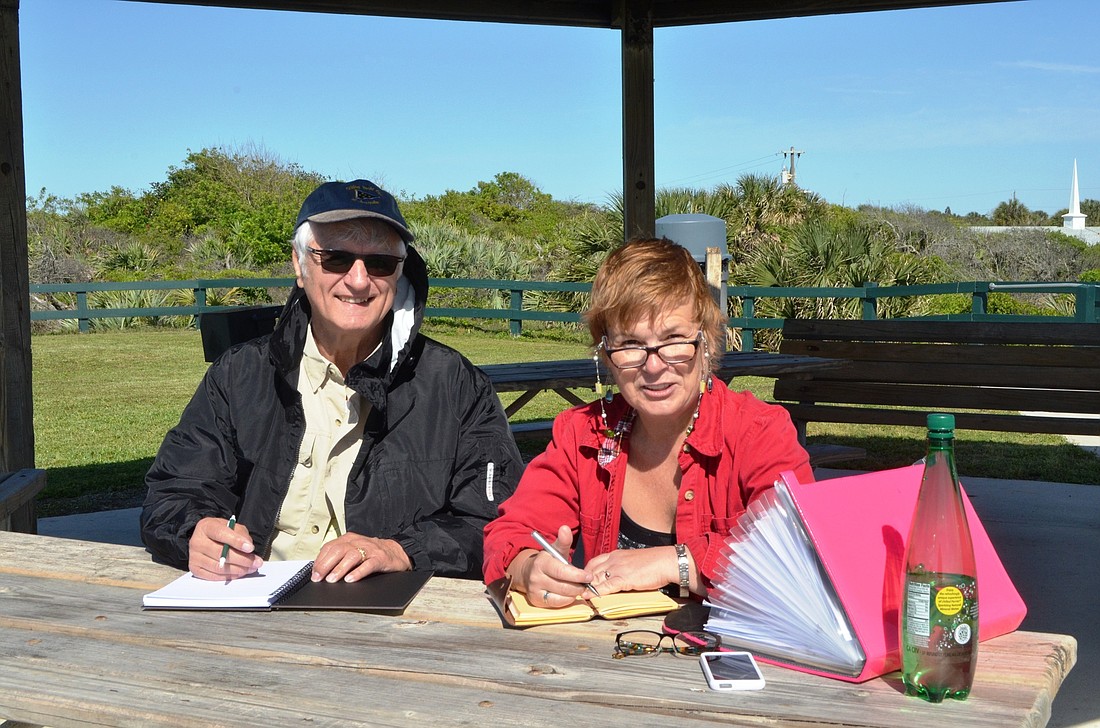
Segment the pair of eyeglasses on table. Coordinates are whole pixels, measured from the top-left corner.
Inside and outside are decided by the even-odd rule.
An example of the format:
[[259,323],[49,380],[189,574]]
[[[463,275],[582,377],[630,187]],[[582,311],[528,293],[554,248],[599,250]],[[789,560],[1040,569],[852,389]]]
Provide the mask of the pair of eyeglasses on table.
[[[703,631],[682,631],[675,634],[667,634],[649,630],[632,630],[617,634],[613,658],[620,659],[630,656],[652,656],[662,653],[671,653],[677,656],[695,657],[705,652],[718,650],[721,646],[721,636]],[[670,646],[664,645],[667,640]]]

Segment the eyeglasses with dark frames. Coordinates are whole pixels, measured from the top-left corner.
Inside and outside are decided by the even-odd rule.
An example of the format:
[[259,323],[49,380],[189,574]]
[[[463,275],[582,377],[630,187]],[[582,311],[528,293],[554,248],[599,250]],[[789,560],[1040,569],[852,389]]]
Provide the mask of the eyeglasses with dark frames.
[[345,274],[352,268],[356,260],[362,261],[367,273],[374,277],[387,277],[393,275],[400,263],[405,260],[405,257],[380,254],[359,254],[348,251],[335,249],[318,249],[310,247],[307,251],[317,258],[323,270],[330,273]]
[[[649,630],[634,630],[616,634],[616,640],[614,658],[619,659],[630,656],[652,656],[662,653],[671,653],[677,656],[696,656],[707,651],[715,651],[721,647],[721,639],[719,635],[703,631],[682,631],[672,635]],[[667,639],[672,646],[663,645]]]
[[620,369],[638,368],[644,366],[650,355],[655,354],[664,362],[671,365],[688,362],[695,357],[699,342],[703,334],[700,329],[693,340],[685,341],[677,341],[651,346],[632,345],[615,348],[610,347],[606,335],[601,342],[601,346],[614,366]]

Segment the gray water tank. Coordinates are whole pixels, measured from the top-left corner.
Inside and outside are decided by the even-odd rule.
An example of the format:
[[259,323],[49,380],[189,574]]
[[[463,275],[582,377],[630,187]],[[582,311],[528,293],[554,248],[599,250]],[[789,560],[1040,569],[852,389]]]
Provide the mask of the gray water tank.
[[655,232],[657,237],[665,237],[686,248],[700,265],[705,267],[707,247],[715,247],[721,249],[722,259],[722,281],[726,282],[729,256],[726,238],[726,222],[720,218],[700,213],[670,214],[655,220]]

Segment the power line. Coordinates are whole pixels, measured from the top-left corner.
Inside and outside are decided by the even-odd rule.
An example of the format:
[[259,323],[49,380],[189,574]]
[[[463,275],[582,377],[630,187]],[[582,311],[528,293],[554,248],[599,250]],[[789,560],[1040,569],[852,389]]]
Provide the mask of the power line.
[[764,166],[762,162],[773,160],[775,155],[768,155],[760,157],[717,169],[688,176],[662,182],[662,186],[666,186],[678,182],[701,179],[716,176],[731,170],[741,169],[750,167],[754,168]]

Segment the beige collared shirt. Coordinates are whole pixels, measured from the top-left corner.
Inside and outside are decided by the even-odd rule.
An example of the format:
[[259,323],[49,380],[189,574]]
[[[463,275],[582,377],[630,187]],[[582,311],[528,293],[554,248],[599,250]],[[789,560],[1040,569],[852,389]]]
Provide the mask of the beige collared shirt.
[[339,368],[320,354],[310,327],[307,333],[297,386],[302,401],[305,420],[305,432],[287,494],[281,508],[270,555],[271,560],[314,559],[323,545],[346,532],[344,508],[347,483],[361,444],[364,425],[369,406],[355,391],[347,387]]

